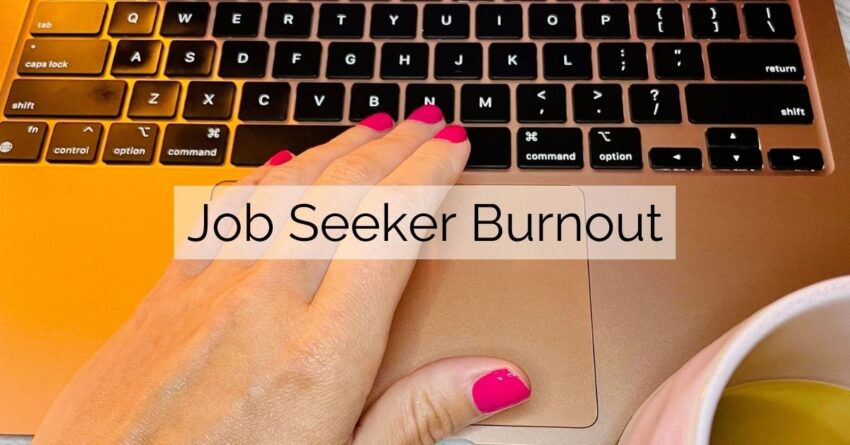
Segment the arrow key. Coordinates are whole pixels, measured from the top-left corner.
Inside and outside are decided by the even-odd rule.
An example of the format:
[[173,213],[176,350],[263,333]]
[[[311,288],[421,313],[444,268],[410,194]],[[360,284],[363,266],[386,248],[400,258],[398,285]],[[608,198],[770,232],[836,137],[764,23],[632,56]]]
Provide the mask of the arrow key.
[[693,171],[702,169],[702,156],[701,151],[697,148],[652,148],[649,153],[649,158],[651,166],[654,170],[671,171]]
[[822,171],[824,168],[824,160],[821,151],[815,148],[790,148],[788,149],[771,149],[768,153],[768,158],[771,168],[778,171]]
[[707,145],[709,149],[716,148],[730,148],[750,150],[758,150],[760,146],[757,130],[753,128],[709,128],[706,133]]
[[763,165],[761,151],[757,149],[740,149],[716,148],[709,148],[709,159],[712,168],[716,170],[749,171],[761,170]]

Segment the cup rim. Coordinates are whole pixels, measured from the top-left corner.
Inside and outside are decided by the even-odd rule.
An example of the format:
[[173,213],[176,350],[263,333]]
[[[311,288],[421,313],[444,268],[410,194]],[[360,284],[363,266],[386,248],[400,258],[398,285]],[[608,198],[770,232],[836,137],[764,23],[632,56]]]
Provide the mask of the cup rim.
[[721,396],[732,376],[742,362],[762,340],[788,321],[812,310],[850,299],[850,276],[844,276],[817,283],[794,292],[761,309],[746,320],[743,325],[732,333],[731,337],[718,352],[719,359],[704,388],[697,414],[697,424],[694,430],[695,438],[692,442],[696,445],[708,445],[715,412]]

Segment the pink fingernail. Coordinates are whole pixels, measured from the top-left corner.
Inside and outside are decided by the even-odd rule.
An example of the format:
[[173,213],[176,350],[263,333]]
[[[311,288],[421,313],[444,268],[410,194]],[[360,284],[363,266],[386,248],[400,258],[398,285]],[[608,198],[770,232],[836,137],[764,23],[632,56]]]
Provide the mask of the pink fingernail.
[[484,414],[495,412],[518,404],[526,400],[530,397],[531,392],[529,387],[519,376],[507,369],[501,369],[491,372],[479,378],[474,384],[472,390],[472,394],[474,402],[479,411]]
[[408,119],[428,124],[434,124],[440,122],[443,118],[443,114],[439,107],[429,104],[418,108],[411,113]]
[[272,166],[278,166],[283,164],[291,160],[295,157],[293,153],[288,150],[282,150],[274,155],[269,159],[267,163]]
[[382,132],[389,129],[393,127],[395,123],[393,119],[389,114],[382,112],[372,115],[362,120],[359,124],[375,131]]
[[434,136],[435,139],[439,139],[446,140],[453,143],[459,143],[467,140],[467,133],[464,127],[457,125],[449,125],[444,128]]

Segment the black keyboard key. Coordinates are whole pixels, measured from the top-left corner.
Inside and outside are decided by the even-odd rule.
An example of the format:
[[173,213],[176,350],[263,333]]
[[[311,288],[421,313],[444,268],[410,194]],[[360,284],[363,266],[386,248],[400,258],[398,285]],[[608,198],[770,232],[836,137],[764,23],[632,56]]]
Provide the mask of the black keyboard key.
[[606,38],[627,39],[631,35],[629,19],[629,7],[625,4],[584,4],[582,7],[582,20],[584,36],[587,38]]
[[807,85],[763,84],[694,84],[686,86],[685,91],[689,120],[694,123],[728,124],[811,124],[813,120],[813,113]]
[[208,77],[211,73],[216,47],[215,43],[210,41],[180,41],[176,40],[171,42],[169,46],[169,51],[166,63],[165,74],[171,77]]
[[91,163],[95,161],[99,149],[103,128],[103,124],[90,122],[82,123],[75,122],[73,123],[64,122],[55,124],[51,139],[47,149],[46,160],[52,163]]
[[417,8],[415,5],[383,4],[376,4],[372,6],[371,15],[371,27],[370,34],[372,38],[387,39],[415,38],[417,29]]
[[756,129],[750,128],[709,128],[706,133],[706,144],[708,149],[710,162],[713,169],[740,171],[760,170],[763,165],[758,134]]
[[535,79],[537,76],[537,49],[535,44],[529,43],[520,43],[506,44],[495,43],[490,45],[489,50],[489,75],[491,79]]
[[709,64],[713,78],[717,80],[804,80],[804,69],[800,52],[796,43],[710,43],[708,47]]
[[128,111],[128,117],[136,119],[141,118],[146,119],[157,118],[162,119],[171,118],[175,116],[180,93],[180,83],[173,81],[136,81],[134,85]]
[[324,38],[345,38],[358,39],[363,36],[365,17],[365,6],[361,4],[322,4],[320,8],[319,15],[318,36]]
[[522,37],[523,33],[523,14],[522,7],[517,4],[479,4],[476,10],[476,36],[480,39],[518,39]]
[[0,162],[33,162],[38,160],[43,146],[45,136],[47,132],[47,124],[40,122],[22,122],[0,121]]
[[646,49],[644,43],[603,43],[598,46],[598,59],[600,77],[604,79],[646,79],[648,76],[646,53]]
[[106,2],[72,2],[59,1],[55,2],[39,2],[36,7],[30,30],[31,35],[96,35],[100,33],[108,6]]
[[590,79],[592,76],[592,67],[591,48],[590,44],[584,43],[569,43],[565,44],[553,43],[546,43],[543,48],[544,60],[543,64],[544,70],[544,78],[553,80]]
[[745,149],[709,148],[709,161],[713,169],[718,170],[741,171],[754,171],[761,170],[763,166],[763,161],[761,151],[757,149]]
[[565,86],[558,84],[527,84],[518,86],[516,90],[517,102],[517,121],[522,122],[559,123],[567,122],[567,103]]
[[640,4],[635,7],[635,11],[637,26],[637,32],[639,37],[645,39],[681,39],[685,37],[684,22],[682,8],[679,4]]
[[465,4],[428,4],[424,6],[423,19],[423,35],[425,38],[446,39],[465,39],[469,37],[470,31],[470,13],[469,6]]
[[482,85],[466,84],[461,89],[461,121],[468,123],[505,123],[510,121],[510,88],[506,85]]
[[258,35],[259,24],[261,13],[261,5],[258,3],[249,3],[223,2],[217,4],[215,20],[213,30],[213,35],[220,37],[253,37]]
[[621,123],[624,121],[623,114],[623,107],[622,86],[615,84],[582,84],[573,86],[573,95],[574,117],[575,121],[581,123],[605,122],[608,123]]
[[322,48],[322,44],[318,42],[278,42],[275,46],[275,53],[272,72],[274,77],[279,78],[315,78],[319,76]]
[[572,39],[576,37],[576,15],[575,6],[568,4],[531,4],[529,7],[529,34],[531,38],[538,39]]
[[166,127],[160,154],[160,163],[168,165],[219,165],[223,164],[229,133],[228,127],[224,125],[175,124],[171,124]]
[[171,1],[166,4],[160,29],[160,35],[165,36],[197,37],[205,35],[209,18],[210,8],[209,4],[205,2],[195,2]]
[[691,21],[692,33],[695,38],[701,38],[720,39],[724,38],[735,39],[740,38],[740,28],[738,20],[737,7],[735,4],[728,4],[713,3],[709,4],[691,4],[689,10]]
[[663,80],[672,79],[689,79],[700,80],[705,78],[701,44],[697,43],[657,43],[653,45],[653,54],[655,73],[656,77]]
[[189,119],[228,119],[231,114],[235,91],[235,85],[231,82],[218,82],[196,81],[189,83],[187,91],[183,113],[184,118]]
[[471,147],[471,151],[466,166],[467,169],[506,169],[510,167],[511,163],[511,133],[509,129],[505,128],[468,127],[466,128]]
[[440,108],[444,116],[445,122],[453,122],[455,117],[454,114],[454,86],[450,84],[409,84],[406,89],[405,112],[405,118],[418,108],[426,104],[435,105]]
[[331,42],[328,48],[327,73],[327,78],[346,78],[367,79],[373,77],[375,60],[375,46],[372,42],[364,43],[353,43]]
[[640,131],[636,128],[593,128],[589,132],[591,166],[595,169],[643,169],[641,137]]
[[96,39],[28,39],[24,45],[18,66],[18,73],[25,75],[99,75],[103,72],[110,45],[109,41]]
[[655,170],[668,171],[694,171],[702,169],[702,152],[697,148],[690,148],[656,147],[649,150],[649,159],[651,167]]
[[111,36],[148,36],[152,34],[157,20],[158,6],[156,3],[146,2],[131,2],[121,1],[114,4],[113,11],[108,31]]
[[342,120],[343,110],[343,105],[345,102],[345,87],[339,83],[300,83],[297,87],[297,91],[295,107],[295,119],[299,121],[338,121]]
[[57,117],[117,117],[121,112],[127,82],[119,80],[51,80],[17,79],[11,83],[4,114],[9,117],[32,116]]
[[286,149],[297,155],[313,147],[326,143],[349,128],[345,126],[317,125],[238,125],[235,134],[231,158],[231,164],[239,166],[260,166],[267,162],[270,157],[282,150]]
[[709,128],[706,132],[706,144],[709,149],[719,148],[724,149],[729,149],[756,150],[760,149],[760,144],[757,130],[753,128]]
[[153,40],[121,40],[116,46],[112,64],[111,73],[116,76],[138,76],[153,75],[157,73],[163,44],[159,41]]
[[743,6],[744,15],[747,29],[747,33],[750,38],[771,39],[794,39],[796,36],[796,30],[790,5],[783,3],[765,3],[761,4],[749,3]]
[[482,76],[483,65],[482,46],[480,43],[437,43],[435,50],[435,63],[434,74],[437,79],[480,79]]
[[631,118],[633,122],[640,123],[680,123],[682,119],[679,89],[677,85],[652,84],[654,85],[631,85],[629,90]]
[[276,120],[286,120],[287,114],[290,92],[290,87],[288,83],[280,82],[246,82],[242,88],[239,116],[240,120],[255,120],[259,121]]
[[785,148],[781,149],[771,149],[768,153],[768,158],[771,168],[778,171],[806,171],[815,172],[824,170],[824,160],[821,151],[815,148]]
[[225,78],[256,78],[265,77],[266,71],[269,47],[268,43],[263,41],[225,41],[222,46],[222,52],[219,69],[219,76]]
[[103,162],[110,164],[123,164],[127,163],[138,164],[148,164],[152,162],[159,131],[159,126],[152,124],[113,123],[110,127],[108,136],[105,144],[102,158]]
[[349,116],[350,120],[355,121],[359,121],[378,112],[384,112],[390,115],[394,119],[398,119],[400,89],[398,85],[390,83],[357,83],[352,86]]
[[428,71],[429,48],[427,44],[423,43],[386,43],[382,45],[381,66],[381,77],[385,79],[423,79],[427,77]]
[[539,128],[521,128],[517,134],[517,163],[520,168],[569,169],[580,169],[584,167],[583,150],[583,137],[580,129],[572,128],[551,128],[541,127]]
[[265,36],[272,37],[305,38],[310,36],[312,25],[313,5],[308,3],[271,3],[269,5],[265,31]]

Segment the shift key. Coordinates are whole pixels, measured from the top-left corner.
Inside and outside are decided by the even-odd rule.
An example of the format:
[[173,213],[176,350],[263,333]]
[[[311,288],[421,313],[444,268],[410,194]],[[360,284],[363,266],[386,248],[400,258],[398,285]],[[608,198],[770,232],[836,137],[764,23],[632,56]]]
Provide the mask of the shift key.
[[102,2],[39,2],[30,31],[31,35],[96,35],[100,33],[106,11],[106,4]]
[[17,79],[12,83],[5,109],[5,116],[83,117],[117,117],[120,113],[126,88],[126,82],[117,80],[55,80]]
[[106,59],[109,49],[109,41],[105,40],[85,39],[30,39],[25,43],[18,69],[19,74],[83,75],[97,75],[103,72]]

